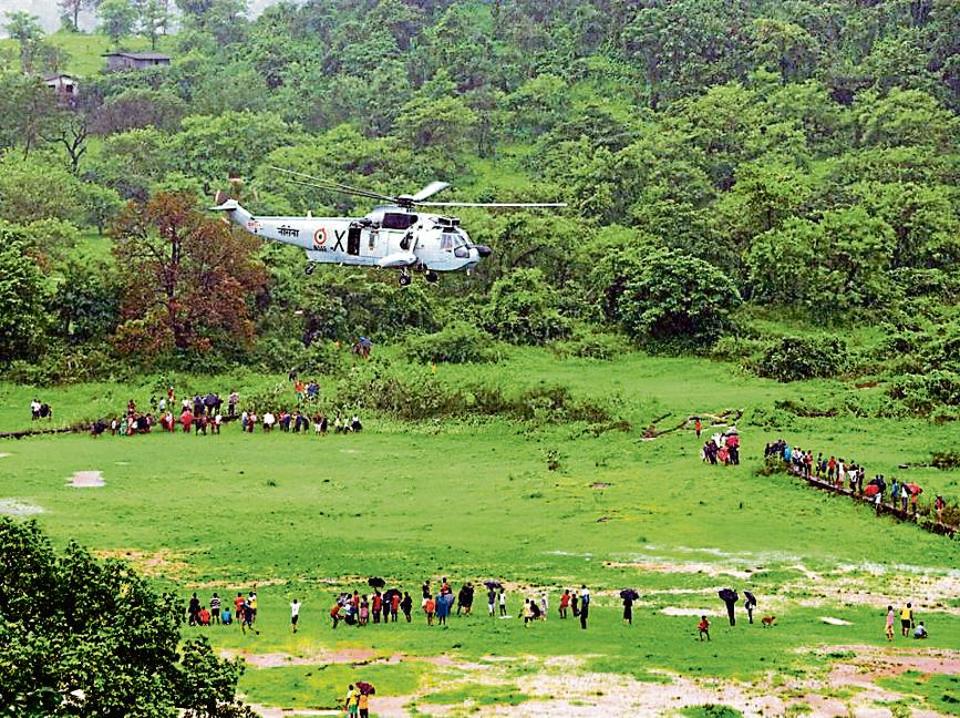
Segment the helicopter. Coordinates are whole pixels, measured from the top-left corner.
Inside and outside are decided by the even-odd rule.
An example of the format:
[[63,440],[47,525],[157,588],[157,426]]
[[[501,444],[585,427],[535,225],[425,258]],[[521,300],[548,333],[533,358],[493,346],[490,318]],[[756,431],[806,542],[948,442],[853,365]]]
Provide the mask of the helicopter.
[[487,246],[473,243],[457,217],[419,211],[422,208],[480,207],[485,208],[564,208],[566,203],[435,202],[428,199],[451,186],[447,182],[433,181],[415,194],[386,195],[337,182],[329,182],[307,174],[273,166],[275,171],[288,175],[293,183],[383,202],[363,217],[263,216],[256,216],[222,191],[218,191],[211,211],[224,212],[230,221],[252,234],[268,240],[300,247],[305,250],[307,259],[306,274],[312,274],[317,264],[387,268],[399,270],[399,286],[409,286],[414,271],[422,273],[428,283],[438,282],[441,272],[471,271],[493,251]]

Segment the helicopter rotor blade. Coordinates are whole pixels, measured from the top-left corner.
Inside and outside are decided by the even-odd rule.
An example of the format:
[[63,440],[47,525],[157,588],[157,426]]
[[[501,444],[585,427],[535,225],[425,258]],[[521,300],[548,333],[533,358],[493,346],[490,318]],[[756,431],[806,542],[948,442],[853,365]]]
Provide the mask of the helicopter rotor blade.
[[377,200],[391,200],[389,198],[360,190],[350,190],[339,187],[312,182],[308,182],[291,178],[290,182],[294,184],[311,187],[327,191]]
[[312,185],[317,187],[334,191],[340,191],[349,194],[388,201],[394,203],[398,200],[394,197],[337,182],[327,181],[317,177],[304,173],[290,170],[275,166],[270,166],[270,168],[288,175],[304,178],[312,181]]
[[411,197],[413,202],[420,202],[448,188],[451,184],[441,181],[433,181]]
[[492,203],[470,202],[419,202],[414,202],[419,206],[446,207],[509,208],[557,208],[568,207],[567,203]]

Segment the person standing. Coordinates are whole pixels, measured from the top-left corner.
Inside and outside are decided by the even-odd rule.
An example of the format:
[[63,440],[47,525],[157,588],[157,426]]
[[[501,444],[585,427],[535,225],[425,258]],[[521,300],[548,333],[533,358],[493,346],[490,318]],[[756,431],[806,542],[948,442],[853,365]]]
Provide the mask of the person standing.
[[901,627],[901,632],[903,637],[909,637],[909,633],[913,622],[913,616],[912,603],[908,602],[904,608],[900,611]]
[[567,619],[567,612],[570,602],[570,593],[569,589],[565,589],[561,597],[558,610],[561,619]]
[[701,437],[702,427],[702,423],[700,417],[696,417],[695,420],[694,427],[697,439],[699,440]]
[[542,592],[540,599],[540,603],[541,615],[542,620],[546,621],[548,616],[548,597],[546,592]]
[[239,395],[235,389],[233,389],[230,394],[228,398],[228,415],[232,418],[236,416],[236,410],[239,400]]
[[623,622],[627,625],[632,625],[632,607],[634,602],[632,593],[628,593],[623,596]]
[[934,506],[937,518],[937,523],[941,525],[943,524],[943,511],[945,507],[945,501],[941,495],[937,495],[936,497]]
[[373,624],[379,624],[381,620],[381,613],[383,609],[383,602],[382,595],[377,588],[372,599],[372,604]]
[[888,605],[886,617],[886,622],[885,631],[888,642],[893,641],[894,637],[895,612],[892,605]]
[[237,596],[234,600],[234,614],[238,622],[242,623],[244,619],[244,607],[245,601],[242,593],[238,591]]
[[725,603],[730,624],[732,626],[736,626],[735,611],[735,605],[739,600],[739,596],[736,591],[729,588],[725,588],[718,592],[718,594],[721,599]]
[[431,597],[427,597],[424,602],[424,609],[426,616],[428,626],[432,626],[436,608],[436,601]]
[[365,692],[361,690],[358,701],[359,718],[369,718],[369,695]]
[[406,622],[410,623],[412,619],[412,604],[413,606],[412,598],[408,592],[404,592],[403,598],[400,603],[400,607],[404,614]]
[[200,603],[196,593],[193,594],[189,601],[188,608],[188,625],[193,626],[197,624],[198,620],[198,616],[200,609]]
[[350,684],[344,702],[344,709],[350,717],[354,717],[358,716],[360,692],[355,688],[353,684]]
[[390,599],[390,610],[391,622],[397,622],[401,598],[399,591],[394,590]]
[[581,585],[580,598],[580,613],[579,617],[580,621],[581,629],[585,630],[587,628],[587,624],[589,612],[590,598],[590,593],[585,584]]
[[499,590],[499,615],[503,617],[507,616],[507,607],[505,591],[502,587]]
[[491,585],[488,589],[487,598],[488,596],[488,614],[490,617],[494,617],[496,612],[496,608],[497,594],[495,588]]
[[757,603],[755,596],[749,591],[744,591],[746,599],[744,607],[748,614],[749,623],[753,625],[753,611],[756,609]]
[[210,610],[212,623],[220,625],[221,621],[221,600],[217,592],[214,592],[210,600]]
[[291,621],[292,633],[297,633],[298,628],[299,614],[301,605],[296,597],[294,598],[290,605],[291,615]]

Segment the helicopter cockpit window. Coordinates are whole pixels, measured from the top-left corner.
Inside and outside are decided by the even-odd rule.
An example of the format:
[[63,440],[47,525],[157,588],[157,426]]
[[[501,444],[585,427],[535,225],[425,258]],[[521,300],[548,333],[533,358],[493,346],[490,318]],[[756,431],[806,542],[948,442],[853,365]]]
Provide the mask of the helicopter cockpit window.
[[390,230],[405,230],[417,223],[418,219],[418,215],[404,213],[388,212],[383,215],[382,224],[382,228]]
[[449,251],[453,248],[454,242],[454,235],[448,234],[443,234],[441,241],[441,249],[444,250]]

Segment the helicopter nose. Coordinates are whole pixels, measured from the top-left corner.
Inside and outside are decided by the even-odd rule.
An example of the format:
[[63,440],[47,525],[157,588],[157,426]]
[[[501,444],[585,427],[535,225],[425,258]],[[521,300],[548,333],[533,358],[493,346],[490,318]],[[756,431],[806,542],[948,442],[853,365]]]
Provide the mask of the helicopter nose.
[[478,253],[481,258],[486,258],[492,254],[492,250],[489,246],[483,245],[476,245],[475,248],[477,249]]

